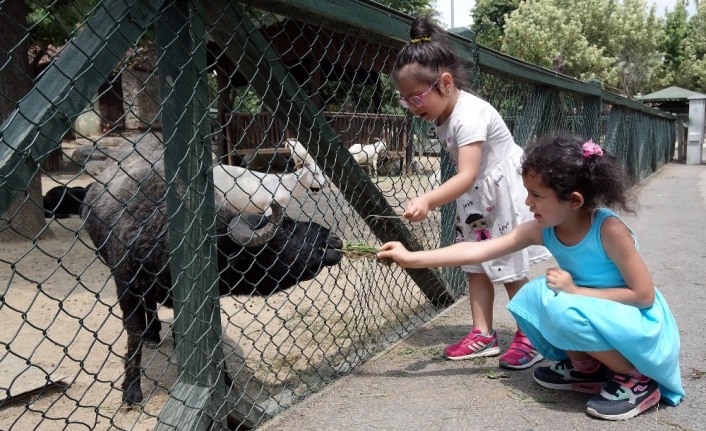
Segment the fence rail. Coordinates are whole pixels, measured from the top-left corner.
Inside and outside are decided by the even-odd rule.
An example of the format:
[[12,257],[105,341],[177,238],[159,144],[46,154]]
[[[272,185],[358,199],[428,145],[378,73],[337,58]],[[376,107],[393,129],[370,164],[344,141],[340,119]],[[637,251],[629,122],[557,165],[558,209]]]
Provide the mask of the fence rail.
[[[400,109],[389,75],[396,53],[407,38],[412,18],[368,0],[325,2],[287,1],[105,0],[83,14],[78,32],[67,28],[65,48],[53,50],[35,29],[55,22],[52,14],[34,11],[45,18],[37,25],[27,22],[27,13],[2,8],[0,15],[22,29],[6,51],[12,60],[0,63],[0,82],[16,82],[12,89],[0,83],[0,339],[0,430],[71,429],[251,429],[352,370],[439,313],[465,292],[465,279],[458,269],[407,270],[341,251],[347,243],[378,244],[397,239],[412,249],[428,249],[452,243],[456,210],[449,204],[421,223],[407,224],[400,216],[408,200],[434,187],[437,171],[444,180],[454,173],[452,164],[434,136],[432,127]],[[454,29],[447,37],[474,75],[474,91],[498,108],[520,146],[553,131],[567,131],[599,142],[623,161],[633,177],[641,180],[671,160],[676,136],[676,118],[600,89],[600,83],[581,82],[477,46],[471,32]],[[267,164],[260,172],[238,170],[234,154],[278,149],[287,137],[297,138],[315,163],[296,173]],[[386,154],[404,159],[401,168],[369,177],[347,149],[378,137],[387,141]],[[27,53],[44,52],[50,59],[35,80]]]

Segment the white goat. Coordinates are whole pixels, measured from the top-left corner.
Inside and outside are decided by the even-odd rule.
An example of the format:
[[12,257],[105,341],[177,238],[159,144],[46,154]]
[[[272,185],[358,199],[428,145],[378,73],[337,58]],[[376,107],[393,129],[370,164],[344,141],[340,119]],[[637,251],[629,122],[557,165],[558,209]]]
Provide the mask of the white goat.
[[321,170],[312,159],[304,160],[302,168],[294,173],[276,174],[252,171],[242,167],[218,164],[213,169],[215,193],[223,196],[226,202],[237,211],[244,213],[260,213],[271,214],[270,206],[272,201],[276,201],[282,208],[286,208],[291,199],[306,194],[309,189],[319,189],[324,187],[326,180]]
[[291,156],[294,162],[296,167],[303,166],[306,160],[313,160],[312,156],[308,153],[306,149],[297,139],[293,138],[289,138],[283,142],[285,147],[291,149]]
[[357,144],[352,145],[349,149],[349,151],[357,163],[362,166],[367,164],[368,175],[371,176],[371,167],[373,170],[377,178],[378,172],[378,163],[380,155],[387,150],[387,146],[386,142],[378,138],[374,139],[372,144],[363,145]]
[[421,161],[418,157],[413,157],[412,161],[411,162],[411,166],[414,173],[418,175],[421,175],[425,173],[425,169]]

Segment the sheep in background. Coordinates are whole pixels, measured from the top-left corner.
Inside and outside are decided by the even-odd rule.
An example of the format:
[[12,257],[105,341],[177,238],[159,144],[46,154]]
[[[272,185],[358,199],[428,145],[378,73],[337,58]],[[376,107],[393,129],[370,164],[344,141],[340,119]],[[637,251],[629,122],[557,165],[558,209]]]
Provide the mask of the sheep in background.
[[43,206],[45,214],[45,218],[52,218],[61,219],[68,218],[72,215],[80,215],[80,211],[81,205],[85,198],[89,186],[85,187],[78,186],[70,187],[63,185],[58,186],[51,189],[43,196]]
[[357,163],[362,166],[367,165],[368,175],[370,177],[372,168],[377,178],[378,174],[378,162],[381,154],[382,154],[387,150],[387,146],[386,142],[378,138],[375,138],[372,144],[363,145],[357,144],[352,145],[349,149],[349,151]]
[[438,188],[441,184],[441,170],[439,169],[434,172],[432,176],[429,177],[430,185],[432,189],[434,189]]
[[296,172],[283,174],[263,173],[236,166],[220,165],[213,166],[213,175],[215,190],[215,194],[223,198],[235,211],[243,213],[264,213],[268,215],[272,212],[269,208],[272,202],[276,202],[285,209],[292,198],[304,195],[310,190],[317,191],[325,186],[326,180],[321,170],[316,164],[312,157],[304,160],[303,166]]
[[411,162],[411,166],[414,173],[418,175],[421,175],[425,173],[425,171],[424,167],[418,157],[413,157],[412,161]]
[[[141,403],[143,399],[140,383],[142,345],[147,342],[159,344],[161,327],[157,314],[158,303],[173,308],[172,281],[169,262],[171,249],[168,236],[167,187],[164,177],[163,145],[148,138],[138,141],[139,146],[117,154],[87,193],[82,211],[85,228],[105,264],[109,267],[115,282],[127,338],[127,352],[125,356],[125,376],[122,383],[123,401],[129,404]],[[272,217],[252,214],[238,214],[231,206],[223,204],[223,196],[216,194],[216,237],[220,295],[269,295],[315,277],[324,267],[338,264],[342,257],[343,242],[326,227],[310,221],[300,222],[285,217],[280,206],[272,202]]]

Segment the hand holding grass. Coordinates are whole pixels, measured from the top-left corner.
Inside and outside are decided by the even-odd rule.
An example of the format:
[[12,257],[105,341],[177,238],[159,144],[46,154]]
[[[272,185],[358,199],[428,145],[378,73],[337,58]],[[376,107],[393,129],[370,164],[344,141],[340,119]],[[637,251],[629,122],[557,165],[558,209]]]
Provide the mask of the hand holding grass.
[[394,241],[396,242],[390,242],[383,244],[380,248],[380,250],[377,254],[378,259],[390,259],[396,262],[400,267],[405,268],[409,267],[409,260],[413,254],[407,250],[402,243]]

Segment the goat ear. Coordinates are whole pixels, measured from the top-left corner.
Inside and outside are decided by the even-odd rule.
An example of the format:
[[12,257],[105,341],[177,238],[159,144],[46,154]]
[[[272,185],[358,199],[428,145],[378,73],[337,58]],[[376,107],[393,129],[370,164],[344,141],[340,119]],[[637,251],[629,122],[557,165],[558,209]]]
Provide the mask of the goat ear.
[[299,161],[295,163],[294,168],[295,171],[301,169],[303,166],[303,162]]
[[229,224],[229,236],[235,243],[244,247],[254,247],[263,245],[275,235],[283,218],[283,208],[275,201],[271,202],[272,215],[266,225],[258,229],[255,227],[260,223],[251,224],[246,217],[251,215],[247,214],[241,214],[234,217]]

